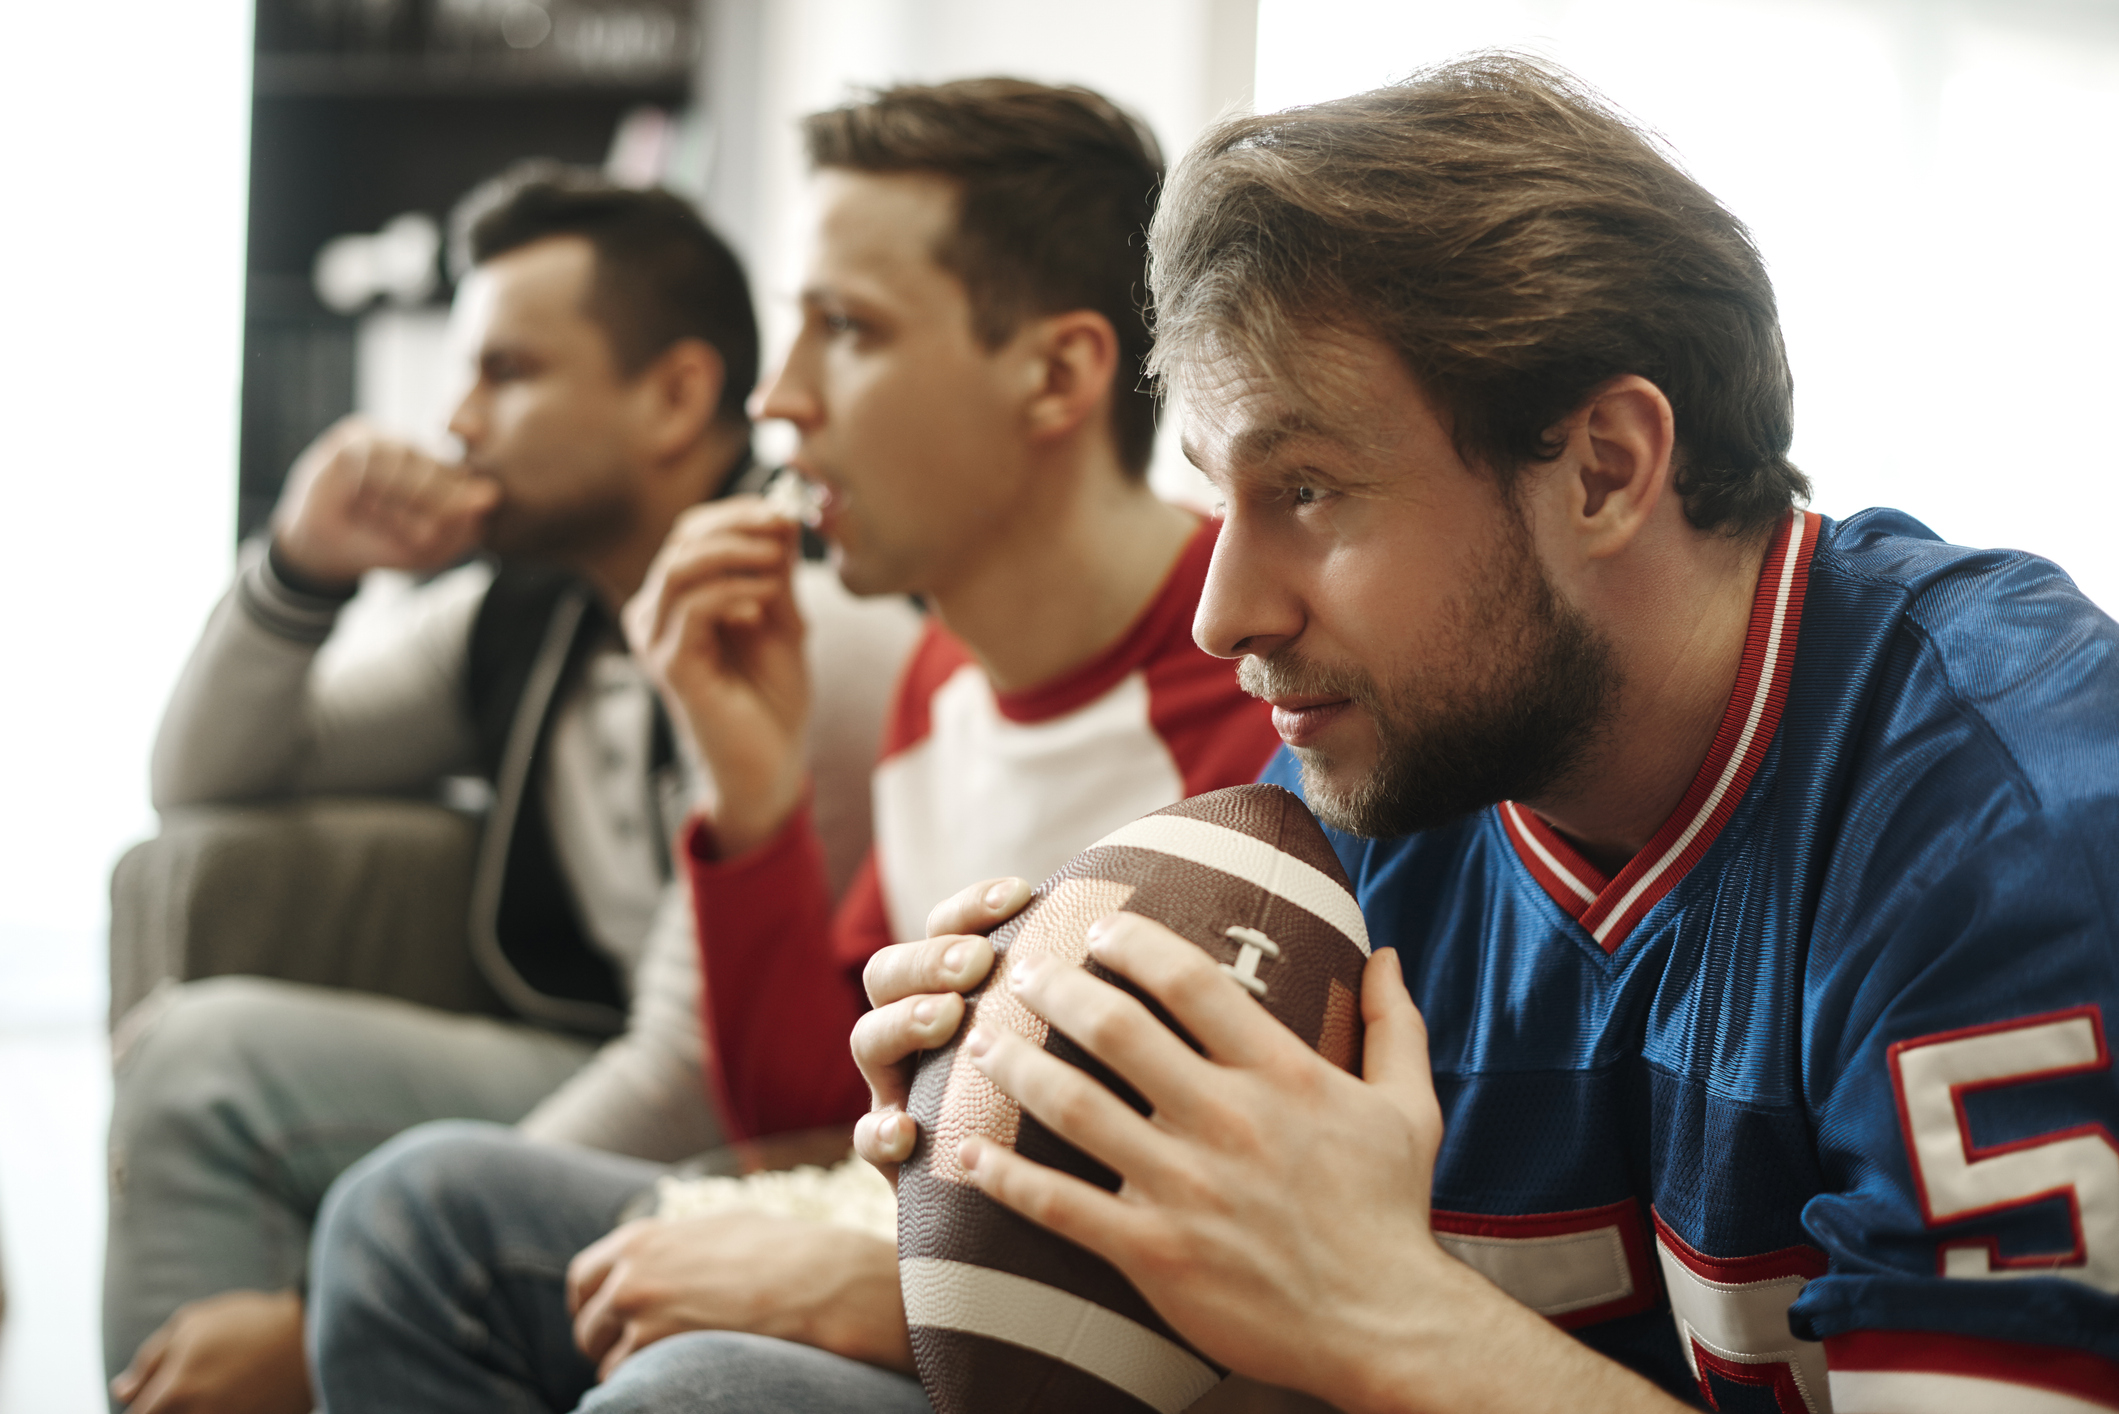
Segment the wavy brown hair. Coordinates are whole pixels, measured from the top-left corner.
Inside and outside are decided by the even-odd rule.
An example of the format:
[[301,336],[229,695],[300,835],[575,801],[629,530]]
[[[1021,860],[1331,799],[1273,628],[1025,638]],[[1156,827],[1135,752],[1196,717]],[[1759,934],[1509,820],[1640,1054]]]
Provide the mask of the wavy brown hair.
[[1568,73],[1524,56],[1487,52],[1423,71],[1389,87],[1283,113],[1232,118],[1208,132],[1176,169],[1153,223],[1150,243],[1156,374],[1181,384],[1185,368],[1233,355],[1263,370],[1300,402],[1303,393],[1290,357],[1302,332],[1325,325],[1365,329],[1394,348],[1446,418],[1461,456],[1505,479],[1558,453],[1555,430],[1606,379],[1634,373],[1658,385],[1675,410],[1679,493],[1694,526],[1738,535],[1772,521],[1809,493],[1808,479],[1786,458],[1793,432],[1792,385],[1771,285],[1749,231],[1644,131]]

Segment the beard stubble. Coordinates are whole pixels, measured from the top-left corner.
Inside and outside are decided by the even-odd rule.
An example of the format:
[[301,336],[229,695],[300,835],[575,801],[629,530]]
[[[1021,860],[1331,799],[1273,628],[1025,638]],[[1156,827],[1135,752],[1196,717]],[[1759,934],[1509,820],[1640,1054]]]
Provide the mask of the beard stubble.
[[1255,695],[1343,697],[1368,714],[1377,734],[1376,766],[1356,781],[1344,782],[1328,753],[1298,748],[1306,800],[1324,822],[1358,837],[1387,838],[1435,828],[1502,801],[1531,799],[1567,782],[1609,725],[1619,680],[1611,645],[1547,580],[1519,517],[1512,517],[1508,535],[1461,595],[1444,605],[1451,662],[1413,665],[1381,683],[1360,667],[1311,663],[1289,648],[1264,658],[1246,657],[1237,669],[1242,688]]
[[529,508],[503,500],[488,523],[482,536],[484,548],[504,561],[572,567],[628,539],[639,525],[640,513],[632,498],[620,491],[606,488],[585,492],[564,505]]

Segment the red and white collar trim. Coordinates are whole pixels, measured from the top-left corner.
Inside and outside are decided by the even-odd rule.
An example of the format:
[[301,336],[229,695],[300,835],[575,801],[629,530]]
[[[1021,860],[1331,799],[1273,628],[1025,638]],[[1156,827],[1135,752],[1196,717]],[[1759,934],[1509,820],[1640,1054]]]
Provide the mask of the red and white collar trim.
[[1815,513],[1793,511],[1776,531],[1763,565],[1736,682],[1709,753],[1683,799],[1651,841],[1609,881],[1534,812],[1512,801],[1497,807],[1504,829],[1529,872],[1608,954],[1616,951],[1639,920],[1683,878],[1712,844],[1743,795],[1773,739],[1787,693],[1810,564],[1820,521]]

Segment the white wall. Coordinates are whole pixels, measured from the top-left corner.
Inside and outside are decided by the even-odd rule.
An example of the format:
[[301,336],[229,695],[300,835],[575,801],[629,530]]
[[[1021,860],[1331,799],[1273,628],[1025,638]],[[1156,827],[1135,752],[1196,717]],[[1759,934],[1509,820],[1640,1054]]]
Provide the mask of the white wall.
[[88,1014],[101,1005],[101,936],[108,867],[125,842],[152,830],[146,795],[147,744],[174,675],[231,565],[249,83],[250,6],[241,0],[175,5],[156,0],[116,0],[91,6],[50,3],[10,7],[0,62],[0,130],[11,135],[0,265],[9,285],[0,336],[0,468],[6,494],[0,598],[7,606],[5,689],[0,689],[0,1020],[32,1013]]
[[12,4],[0,57],[0,129],[10,136],[5,202],[0,202],[0,270],[8,281],[0,333],[0,602],[7,606],[0,680],[0,1214],[6,1222],[7,1323],[0,1335],[0,1410],[7,1414],[88,1414],[105,1409],[97,1323],[108,1061],[101,1030],[106,875],[120,848],[153,828],[147,798],[147,747],[172,679],[231,566],[249,84],[249,4],[243,0]]
[[1777,284],[1797,387],[1796,460],[1815,480],[1817,509],[1840,516],[1874,503],[1900,506],[1957,543],[2025,548],[2055,558],[2108,610],[2119,611],[2119,440],[2109,435],[2107,410],[2119,404],[2118,191],[2111,154],[2119,129],[2119,9],[2046,0],[1485,0],[1260,0],[1258,103],[1265,110],[1361,90],[1476,46],[1526,47],[1566,64],[1668,138],[1696,176],[1753,227]]

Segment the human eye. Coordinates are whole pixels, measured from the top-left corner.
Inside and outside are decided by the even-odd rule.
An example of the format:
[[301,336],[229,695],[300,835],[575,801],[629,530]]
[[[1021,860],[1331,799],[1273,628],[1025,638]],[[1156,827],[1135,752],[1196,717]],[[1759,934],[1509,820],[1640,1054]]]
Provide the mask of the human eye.
[[1337,498],[1337,492],[1314,481],[1290,480],[1283,489],[1280,497],[1286,505],[1298,513],[1313,508],[1325,505]]
[[842,310],[825,309],[818,312],[818,323],[827,336],[834,338],[853,336],[857,337],[865,332],[865,326],[860,320]]

